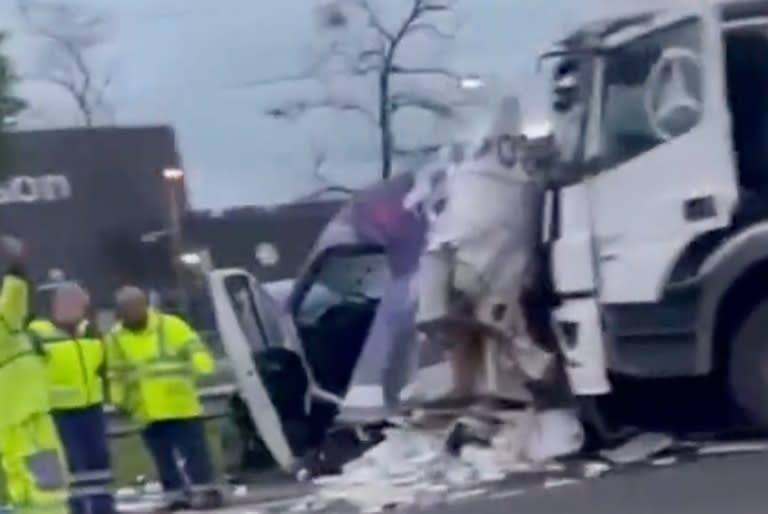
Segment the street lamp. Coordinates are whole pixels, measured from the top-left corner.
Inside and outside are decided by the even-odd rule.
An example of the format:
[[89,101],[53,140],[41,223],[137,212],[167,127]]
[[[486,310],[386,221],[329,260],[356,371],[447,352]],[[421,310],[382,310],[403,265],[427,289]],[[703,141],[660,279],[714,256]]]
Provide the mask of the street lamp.
[[476,76],[464,76],[459,78],[458,83],[460,89],[465,90],[475,90],[485,87],[485,82],[480,77]]
[[195,267],[201,265],[203,261],[202,257],[199,253],[195,252],[186,252],[179,255],[179,261],[186,266]]
[[162,173],[164,178],[169,181],[178,181],[184,178],[185,173],[182,169],[176,168],[165,168]]
[[182,297],[182,303],[186,304],[186,293],[184,285],[184,276],[180,264],[177,260],[183,253],[182,210],[179,188],[183,187],[183,180],[185,176],[185,172],[179,168],[164,168],[162,173],[166,186],[169,204],[170,229],[171,241],[172,245],[171,256],[172,265],[176,274],[177,286]]

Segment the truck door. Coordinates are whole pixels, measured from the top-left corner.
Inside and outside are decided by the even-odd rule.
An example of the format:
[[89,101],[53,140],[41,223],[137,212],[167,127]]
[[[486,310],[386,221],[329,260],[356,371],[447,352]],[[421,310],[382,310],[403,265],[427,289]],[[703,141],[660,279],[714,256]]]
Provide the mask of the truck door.
[[653,302],[660,298],[667,276],[679,253],[699,235],[728,225],[737,199],[737,181],[730,137],[730,119],[726,101],[723,48],[721,28],[715,7],[706,4],[656,20],[650,29],[623,35],[619,33],[610,43],[611,47],[602,60],[602,85],[600,111],[600,140],[601,170],[588,183],[599,274],[599,295],[602,303],[613,304]]
[[555,136],[560,154],[560,165],[551,178],[553,186],[546,196],[542,238],[549,250],[552,284],[560,305],[554,312],[560,347],[565,359],[567,376],[572,390],[578,396],[600,395],[610,392],[598,301],[598,275],[594,257],[593,224],[588,179],[593,165],[590,160],[594,153],[591,123],[599,96],[592,86],[599,71],[595,64],[597,56],[576,54],[568,56],[557,62],[553,71]]
[[288,340],[293,332],[285,329],[280,311],[252,275],[241,269],[213,270],[208,277],[217,325],[224,348],[235,372],[239,393],[261,438],[280,467],[287,471],[294,469],[298,460],[287,436],[274,399],[266,386],[257,364],[257,357],[272,348],[291,349],[292,343]]

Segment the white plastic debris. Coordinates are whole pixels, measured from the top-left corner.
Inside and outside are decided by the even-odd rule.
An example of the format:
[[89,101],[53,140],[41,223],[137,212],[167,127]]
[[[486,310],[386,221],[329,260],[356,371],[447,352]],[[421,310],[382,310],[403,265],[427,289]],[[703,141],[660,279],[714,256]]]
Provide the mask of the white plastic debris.
[[152,481],[154,482],[149,482],[144,485],[144,494],[158,494],[162,493],[163,489],[162,490],[162,485],[158,482]]
[[585,437],[582,425],[576,413],[568,408],[541,412],[533,417],[533,426],[530,430],[526,447],[526,451],[528,459],[535,462],[541,462],[565,455],[571,454],[581,449],[585,441]]
[[585,463],[582,470],[584,478],[595,478],[601,476],[609,471],[613,468],[605,462],[595,461]]
[[675,440],[670,435],[659,433],[643,433],[631,439],[626,443],[616,448],[600,452],[601,455],[612,462],[618,464],[627,464],[645,461],[649,458],[673,446]]
[[386,507],[409,505],[429,506],[454,498],[457,493],[475,490],[482,484],[501,480],[513,473],[537,470],[546,470],[549,459],[578,451],[583,443],[583,432],[574,414],[568,411],[550,411],[542,413],[521,412],[516,418],[510,420],[491,438],[490,447],[471,445],[463,446],[458,457],[452,457],[445,452],[446,430],[423,430],[400,428],[387,430],[384,441],[370,450],[358,459],[345,465],[341,476],[319,477],[312,481],[318,488],[312,499],[327,505],[336,502],[347,502],[365,512],[377,512]]
[[118,499],[121,498],[134,497],[138,496],[138,492],[135,488],[129,487],[119,488],[116,492],[116,496]]

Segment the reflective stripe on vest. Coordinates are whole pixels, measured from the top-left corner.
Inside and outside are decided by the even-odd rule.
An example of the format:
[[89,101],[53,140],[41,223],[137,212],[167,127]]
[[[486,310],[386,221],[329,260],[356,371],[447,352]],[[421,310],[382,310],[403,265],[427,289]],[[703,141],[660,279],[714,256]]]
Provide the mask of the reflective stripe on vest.
[[144,378],[181,377],[189,377],[193,376],[192,370],[186,362],[175,360],[154,360],[143,364],[139,367],[134,367],[122,376],[129,380],[140,380]]
[[39,490],[45,492],[55,491],[65,489],[67,485],[66,473],[58,451],[51,449],[40,450],[25,457],[25,464],[26,470],[34,482],[34,486]]
[[[156,331],[158,350],[158,357],[140,364],[127,364],[114,367],[110,376],[119,376],[124,380],[137,381],[143,378],[167,378],[178,377],[187,378],[195,376],[191,367],[185,359],[171,355],[167,347],[163,314],[159,314],[158,326]],[[128,361],[127,357],[118,334],[115,334],[116,349],[121,354],[122,360]]]
[[49,386],[49,391],[51,400],[54,405],[59,404],[63,404],[80,401],[82,395],[80,388],[60,386]]

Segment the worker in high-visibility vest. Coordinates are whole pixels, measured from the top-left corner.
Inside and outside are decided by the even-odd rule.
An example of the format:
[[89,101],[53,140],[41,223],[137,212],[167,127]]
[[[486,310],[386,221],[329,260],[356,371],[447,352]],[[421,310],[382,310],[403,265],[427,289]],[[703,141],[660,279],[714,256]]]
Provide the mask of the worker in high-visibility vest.
[[108,337],[108,367],[112,402],[143,426],[142,435],[146,445],[153,458],[170,509],[199,508],[215,508],[221,505],[222,497],[214,481],[214,472],[202,417],[203,411],[196,384],[196,377],[214,372],[214,360],[196,332],[181,318],[163,313],[149,307],[146,295],[138,288],[126,287],[117,292],[116,303],[119,322]]
[[101,337],[94,325],[87,318],[89,303],[89,297],[86,291],[76,284],[65,284],[57,288],[52,297],[52,320],[37,319],[30,323],[29,329],[38,348],[44,356],[48,373],[52,413],[66,453],[71,478],[70,493],[70,503],[73,514],[114,514],[115,508],[111,487],[112,481],[106,417],[103,407],[104,396],[105,348]]
[[0,294],[0,391],[3,397],[0,410],[0,459],[5,477],[7,496],[14,512],[22,514],[65,514],[69,511],[67,486],[68,480],[65,458],[56,428],[50,413],[49,392],[44,361],[36,350],[25,328],[29,309],[29,285],[23,270],[24,246],[18,239],[7,237],[0,239],[0,251],[10,262],[10,267],[3,279]]

